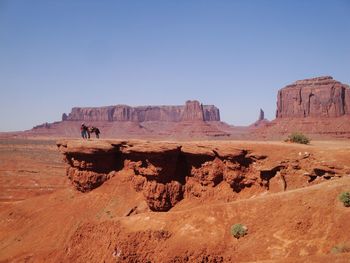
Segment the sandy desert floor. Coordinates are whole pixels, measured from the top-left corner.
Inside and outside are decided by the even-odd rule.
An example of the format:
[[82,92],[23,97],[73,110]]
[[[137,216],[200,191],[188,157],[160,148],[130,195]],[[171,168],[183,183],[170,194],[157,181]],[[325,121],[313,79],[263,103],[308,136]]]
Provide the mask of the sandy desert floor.
[[55,144],[55,140],[35,139],[0,139],[0,182],[1,186],[0,197],[1,202],[8,202],[27,199],[31,197],[53,192],[59,189],[69,186],[68,182],[64,176],[64,164]]
[[[234,141],[210,142],[210,144],[232,144],[236,147],[250,148],[259,153],[266,152],[271,163],[307,152],[321,165],[327,164],[337,170],[341,175],[302,187],[280,192],[266,191],[259,191],[255,194],[250,191],[237,193],[237,198],[225,198],[224,192],[203,199],[193,198],[184,199],[168,212],[153,212],[146,209],[143,195],[132,188],[128,172],[122,171],[99,187],[87,193],[82,193],[76,190],[66,176],[65,165],[53,139],[0,139],[0,262],[350,262],[350,208],[346,208],[337,198],[342,191],[350,191],[350,141],[314,141],[309,145],[298,145],[281,142],[256,142]],[[229,231],[234,223],[242,223],[248,227],[248,235],[236,240]],[[343,246],[342,253],[331,253],[336,246]],[[139,213],[132,214],[128,212],[134,207],[142,208]]]

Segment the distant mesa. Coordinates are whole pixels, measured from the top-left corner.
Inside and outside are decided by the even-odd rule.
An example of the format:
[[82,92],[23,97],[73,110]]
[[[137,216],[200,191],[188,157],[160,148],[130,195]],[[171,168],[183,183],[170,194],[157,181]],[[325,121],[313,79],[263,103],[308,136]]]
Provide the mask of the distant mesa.
[[46,122],[45,123],[38,125],[34,126],[33,129],[38,129],[42,128],[49,129],[51,127],[50,123]]
[[109,122],[120,121],[145,122],[150,121],[165,121],[169,122],[192,121],[220,121],[220,113],[218,108],[213,105],[202,105],[196,100],[188,100],[184,106],[145,106],[133,107],[125,105],[120,105],[101,107],[76,107],[72,109],[71,113],[62,115],[62,121],[107,121]]
[[222,138],[246,140],[247,139],[280,139],[295,131],[301,132],[309,135],[313,138],[345,138],[350,139],[350,90],[349,86],[338,81],[329,76],[325,76],[299,80],[279,90],[277,100],[276,119],[270,121],[266,119],[263,109],[258,112],[257,121],[246,127],[230,125],[220,121],[220,111],[215,105],[204,105],[196,100],[187,100],[185,105],[173,106],[143,106],[133,107],[126,105],[119,105],[99,107],[74,107],[69,114],[63,113],[61,122],[47,123],[36,126],[25,134],[29,135],[78,137],[80,133],[80,126],[81,122],[99,127],[104,138],[122,138],[180,139]]
[[333,79],[331,76],[324,76],[323,77],[319,77],[297,81],[285,87],[278,91],[276,118],[292,118],[315,117],[339,117],[345,115],[350,115],[350,91],[349,86]]

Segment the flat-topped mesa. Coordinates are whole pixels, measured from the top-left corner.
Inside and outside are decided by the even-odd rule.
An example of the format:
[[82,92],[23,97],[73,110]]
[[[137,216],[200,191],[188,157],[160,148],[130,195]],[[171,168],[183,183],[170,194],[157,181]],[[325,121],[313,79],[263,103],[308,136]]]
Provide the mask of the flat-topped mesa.
[[276,118],[281,118],[296,117],[300,118],[307,117],[339,117],[343,115],[350,115],[350,90],[349,86],[333,79],[331,76],[324,76],[303,80],[299,80],[290,85],[287,86],[278,91],[277,104]]
[[185,106],[145,106],[133,107],[125,105],[120,105],[101,107],[76,107],[72,109],[71,113],[62,115],[62,121],[122,121],[142,122],[149,121],[165,121],[174,122],[198,120],[203,121],[220,121],[220,116],[219,109],[213,105],[203,105],[196,101],[187,101]]

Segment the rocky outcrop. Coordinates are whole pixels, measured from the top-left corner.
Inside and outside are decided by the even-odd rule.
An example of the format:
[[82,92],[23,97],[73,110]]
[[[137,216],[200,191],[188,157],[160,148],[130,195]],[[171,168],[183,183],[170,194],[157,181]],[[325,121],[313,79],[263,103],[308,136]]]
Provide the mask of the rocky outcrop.
[[258,121],[261,121],[265,119],[264,114],[264,112],[261,108],[260,111]]
[[[197,143],[184,142],[180,143],[139,141],[104,140],[96,141],[70,140],[63,140],[56,143],[59,149],[64,155],[65,162],[68,164],[67,175],[75,187],[82,192],[88,192],[99,186],[109,179],[120,174],[126,174],[135,190],[142,193],[149,208],[154,211],[167,211],[184,199],[199,199],[212,198],[217,193],[225,192],[225,198],[233,198],[237,194],[248,189],[253,190],[255,194],[266,190],[276,192],[303,186],[323,180],[339,177],[342,171],[332,165],[316,164],[310,153],[294,153],[293,158],[287,157],[284,161],[279,154],[277,161],[272,160],[266,155],[228,143],[209,142]],[[268,145],[261,152],[269,152],[273,146]]]
[[65,160],[69,165],[67,169],[67,176],[79,191],[87,192],[99,186],[105,181],[114,176],[116,172],[122,170],[127,171],[132,175],[130,179],[136,191],[142,191],[149,208],[154,211],[167,211],[175,205],[185,197],[201,197],[208,189],[224,181],[236,191],[240,191],[243,187],[251,186],[254,181],[258,180],[258,175],[254,175],[248,180],[238,172],[245,169],[246,162],[250,162],[251,156],[243,161],[248,152],[233,148],[214,150],[212,146],[190,144],[186,143],[182,144],[162,142],[132,141],[107,141],[89,142],[73,140],[71,141],[61,141],[57,143],[60,150],[65,155]]
[[62,121],[66,121],[68,118],[67,114],[65,113],[63,113],[62,116]]
[[204,115],[203,105],[202,105],[197,101],[187,101],[181,118],[184,121],[201,121],[205,120]]
[[71,113],[62,115],[62,121],[107,121],[111,122],[116,121],[131,121],[135,122],[158,121],[167,121],[171,122],[188,121],[198,120],[205,121],[220,121],[219,109],[212,105],[203,105],[196,101],[187,101],[185,106],[148,106],[132,107],[125,105],[121,105],[102,107],[95,107],[91,108],[85,107],[84,108],[76,107],[72,109]]
[[309,117],[337,117],[345,115],[350,115],[350,90],[349,86],[335,80],[329,76],[321,77],[296,81],[292,84],[278,91],[276,118],[296,117],[298,118]]
[[258,120],[249,126],[249,128],[255,128],[267,125],[270,122],[266,119],[265,118],[264,112],[261,108],[259,112]]

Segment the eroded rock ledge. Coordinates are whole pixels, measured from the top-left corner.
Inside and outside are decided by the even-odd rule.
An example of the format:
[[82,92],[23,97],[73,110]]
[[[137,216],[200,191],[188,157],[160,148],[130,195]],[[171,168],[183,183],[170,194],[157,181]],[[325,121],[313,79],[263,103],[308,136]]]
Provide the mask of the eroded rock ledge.
[[[67,164],[67,175],[77,189],[82,192],[90,191],[99,186],[112,177],[117,176],[119,172],[126,172],[135,190],[142,192],[150,209],[154,211],[168,211],[180,201],[187,198],[214,198],[219,195],[221,199],[234,200],[239,194],[244,192],[248,196],[267,191],[278,192],[305,186],[321,181],[343,176],[346,172],[342,166],[331,164],[321,164],[308,152],[297,152],[301,149],[287,150],[281,146],[261,145],[257,147],[245,147],[229,142],[185,142],[181,143],[165,142],[106,140],[93,141],[71,140],[62,140],[57,142],[57,146],[62,153]],[[288,152],[286,156],[282,151]]]

